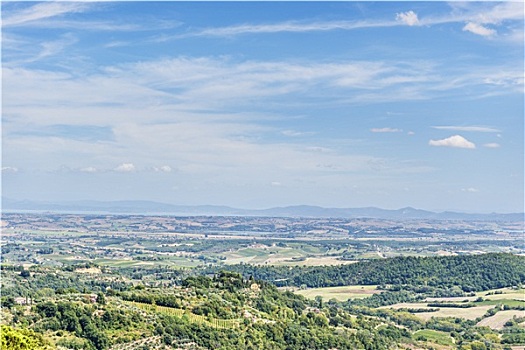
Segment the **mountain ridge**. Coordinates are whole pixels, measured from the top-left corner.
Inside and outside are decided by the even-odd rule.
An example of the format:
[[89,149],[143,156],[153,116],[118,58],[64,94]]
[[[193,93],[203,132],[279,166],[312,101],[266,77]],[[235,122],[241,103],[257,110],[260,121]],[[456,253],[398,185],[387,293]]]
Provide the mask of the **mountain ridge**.
[[188,206],[141,200],[98,201],[94,200],[87,200],[60,202],[44,201],[17,200],[2,197],[2,211],[42,211],[75,213],[86,212],[116,214],[154,214],[200,216],[234,216],[299,217],[338,218],[366,218],[389,219],[425,219],[448,220],[478,220],[511,221],[524,221],[525,213],[467,213],[450,211],[436,212],[410,207],[406,207],[398,209],[384,209],[376,207],[341,208],[331,208],[309,205],[297,205],[259,209],[242,209],[217,205],[196,205]]

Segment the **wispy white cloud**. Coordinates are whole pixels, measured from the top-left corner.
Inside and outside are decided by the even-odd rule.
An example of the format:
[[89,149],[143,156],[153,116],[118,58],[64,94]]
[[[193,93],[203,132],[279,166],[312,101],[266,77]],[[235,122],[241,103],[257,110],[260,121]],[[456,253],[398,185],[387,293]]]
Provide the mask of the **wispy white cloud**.
[[410,26],[419,25],[419,20],[417,14],[413,11],[406,11],[408,12],[400,13],[396,14],[396,20],[400,21],[401,22]]
[[1,168],[1,171],[7,173],[16,173],[20,170],[17,167],[7,166]]
[[457,10],[463,8],[459,12],[463,14],[465,20],[469,20],[473,22],[485,24],[498,24],[510,20],[519,20],[523,21],[523,14],[524,6],[523,2],[517,1],[503,1],[505,2],[483,3],[474,3],[470,4],[466,3],[462,4],[449,3],[450,6]]
[[106,48],[123,47],[132,45],[133,44],[132,42],[120,41],[111,41],[104,45],[105,49]]
[[61,53],[67,48],[73,44],[77,42],[77,38],[71,35],[67,34],[56,40],[47,42],[43,42],[39,44],[40,50],[37,54],[24,60],[27,64],[29,62],[33,62],[52,56],[54,56]]
[[297,33],[342,30],[353,30],[367,28],[383,28],[406,25],[411,26],[429,26],[448,23],[465,23],[463,30],[487,37],[493,36],[497,33],[495,29],[488,28],[486,24],[500,25],[505,21],[513,20],[518,21],[523,19],[523,3],[509,1],[501,3],[488,3],[476,6],[451,4],[452,12],[444,14],[420,18],[416,12],[412,10],[395,14],[395,19],[351,21],[301,21],[290,21],[266,24],[244,24],[221,27],[208,28],[192,31],[174,36],[164,36],[158,39],[164,41],[171,39],[200,36],[219,37],[231,37],[246,34],[262,34],[286,32]]
[[172,172],[172,168],[171,167],[167,165],[162,165],[164,166],[157,167],[153,167],[153,170],[156,172],[160,172],[167,173]]
[[91,1],[81,1],[77,2],[61,1],[50,1],[40,3],[20,9],[20,6],[7,6],[3,3],[2,14],[2,27],[6,29],[13,27],[19,26],[43,28],[68,29],[91,31],[146,31],[166,29],[171,29],[180,26],[181,22],[174,20],[169,20],[156,19],[152,21],[143,20],[139,26],[136,21],[123,23],[119,22],[98,21],[82,19],[68,19],[68,16],[92,11],[104,6],[103,2]]
[[315,133],[313,132],[306,132],[291,130],[284,130],[280,132],[282,135],[290,137],[297,137],[311,135]]
[[523,18],[524,6],[523,2],[514,1],[473,3],[465,2],[448,2],[452,8],[452,12],[447,15],[428,19],[428,24],[451,23],[465,23],[463,30],[488,38],[496,38],[513,43],[523,43],[516,39],[523,36],[523,29],[518,30],[518,34],[508,23],[512,21],[521,23],[520,27],[523,28]]
[[492,2],[471,2],[465,1],[461,2],[447,2],[452,10],[450,13],[434,15],[420,19],[421,25],[429,25],[451,23],[466,23],[470,22],[480,24],[500,24],[506,21],[523,21],[523,12],[524,6],[522,2],[516,1]]
[[370,129],[371,132],[376,133],[396,133],[404,131],[401,129],[386,127],[382,128],[374,128]]
[[498,143],[487,143],[483,145],[484,147],[489,148],[499,148],[502,146]]
[[476,23],[472,22],[468,22],[463,28],[463,31],[467,31],[481,36],[488,37],[494,36],[496,34],[496,30],[487,27],[481,24]]
[[431,128],[442,130],[462,131],[473,132],[501,132],[500,130],[492,127],[482,126],[434,126]]
[[448,138],[443,139],[439,140],[431,140],[429,141],[429,145],[433,146],[437,146],[457,148],[461,148],[472,149],[476,148],[475,144],[469,141],[463,137],[459,135],[455,135]]
[[[424,134],[419,121],[408,127],[408,120],[424,109],[419,105],[403,102],[428,99],[431,106],[495,93],[515,97],[515,92],[523,89],[523,71],[510,54],[503,63],[464,56],[453,57],[452,65],[446,57],[392,50],[390,54],[371,56],[369,52],[360,52],[358,56],[349,56],[342,51],[327,52],[322,60],[288,54],[265,55],[266,59],[245,59],[258,56],[255,51],[243,57],[238,50],[230,56],[146,58],[157,56],[157,52],[136,51],[137,56],[132,55],[132,47],[110,57],[88,45],[80,53],[74,39],[87,39],[89,33],[38,40],[37,36],[21,38],[14,20],[6,35],[8,40],[25,40],[23,49],[32,47],[24,57],[50,60],[20,67],[20,55],[4,63],[4,113],[6,117],[3,146],[7,157],[5,164],[16,164],[24,174],[65,164],[73,176],[80,171],[88,173],[78,178],[94,183],[95,179],[116,178],[114,171],[135,172],[155,184],[157,193],[176,185],[192,201],[192,188],[202,186],[200,202],[208,202],[213,191],[219,197],[237,185],[242,199],[257,184],[268,190],[271,184],[284,184],[278,192],[284,192],[298,183],[307,184],[311,192],[302,191],[307,186],[297,186],[298,199],[334,191],[347,199],[353,192],[344,193],[353,181],[363,187],[377,188],[378,183],[395,184],[396,176],[400,178],[399,190],[418,175],[402,176],[430,172],[433,159],[415,163],[403,163],[395,147],[371,150],[366,139],[356,140],[358,132],[402,132],[402,129],[381,127],[400,125],[408,131],[411,127],[420,136],[407,138],[413,146]],[[397,17],[392,12],[385,21],[307,21],[225,27],[216,33],[226,37],[249,33],[340,31],[371,27],[415,26],[402,30],[419,31],[414,27],[453,22],[458,24],[450,27],[460,31],[467,22],[496,30],[495,36],[511,35],[504,29],[507,19],[487,24],[474,15],[479,12],[472,6],[436,19],[410,10]],[[145,22],[130,23],[76,22],[80,19],[106,17],[73,15],[78,12],[65,12],[54,16],[18,20],[35,32],[35,28],[85,28],[92,24],[95,30],[119,25],[121,29],[138,30]],[[76,125],[79,129],[90,124],[108,130],[112,138],[92,140],[72,140],[58,134],[34,136],[22,133],[27,125],[43,129],[50,125]],[[473,132],[498,133],[494,127],[464,126],[436,126],[451,134]],[[442,140],[429,141],[436,146],[475,148],[475,144],[458,135]],[[105,47],[125,45],[126,37],[118,33],[96,44],[110,43]],[[405,117],[384,116],[385,110],[401,106]],[[360,116],[370,115],[375,129],[363,128]],[[195,53],[185,40],[174,52]],[[495,143],[489,138],[479,142],[481,147],[496,148]],[[73,55],[83,56],[86,65],[70,63]],[[193,33],[211,36],[216,27]],[[135,175],[117,177],[131,185]],[[412,153],[416,157],[433,149],[429,147]],[[467,123],[466,118],[457,117],[455,123]],[[106,62],[117,62],[122,59],[127,62],[103,66]],[[477,5],[488,11],[493,4]],[[511,147],[510,132],[505,147]],[[67,51],[61,60],[54,56]],[[405,119],[402,126],[393,119]],[[501,14],[490,18],[503,18],[508,15]],[[387,159],[393,153],[399,159]],[[347,57],[361,57],[352,62]],[[507,118],[497,125],[506,125]],[[210,47],[209,54],[218,53]]]
[[139,24],[131,23],[107,22],[103,21],[83,20],[69,20],[53,18],[32,22],[25,25],[29,27],[44,28],[71,30],[78,30],[94,32],[96,31],[109,32],[109,31],[116,32],[145,32],[150,31],[171,29],[180,26],[181,24],[175,21],[171,22],[153,21],[149,23],[143,23]]
[[464,192],[471,193],[475,193],[480,192],[479,189],[471,187],[467,188],[462,188],[461,191]]
[[80,172],[91,173],[95,173],[99,171],[97,168],[90,166],[88,167],[80,168],[79,170]]
[[324,153],[329,152],[333,152],[333,150],[325,147],[315,146],[309,146],[305,148],[305,150],[311,152]]
[[[175,38],[202,36],[223,37],[228,37],[245,34],[258,34],[286,32],[296,32],[294,33],[340,30],[350,30],[366,28],[381,27],[386,27],[400,25],[395,21],[338,21],[316,22],[301,22],[291,21],[269,24],[246,24],[223,27],[207,28],[201,30],[179,35]],[[167,38],[162,39],[166,40]]]
[[[418,70],[420,65],[426,66],[426,63],[412,62],[409,69],[404,62],[362,61],[320,62],[277,62],[251,61],[239,62],[226,58],[188,58],[180,57],[171,60],[155,61],[120,67],[114,67],[111,72],[116,75],[129,74],[130,70],[134,72],[133,80],[137,79],[160,90],[175,88],[180,90],[176,97],[182,102],[188,99],[197,99],[197,95],[206,96],[204,99],[200,98],[200,104],[218,101],[223,105],[232,99],[238,102],[246,101],[245,97],[256,97],[283,96],[290,94],[310,95],[318,100],[322,96],[327,101],[344,98],[349,101],[369,103],[382,101],[387,95],[383,92],[374,95],[371,91],[380,91],[389,87],[403,89],[403,91],[392,91],[392,98],[410,99],[412,90],[416,95],[422,93],[421,88],[409,88],[440,79],[427,67]],[[346,89],[361,89],[364,94],[355,94],[350,98],[346,95],[340,95],[336,90],[343,91]],[[370,94],[368,100],[366,94]]]
[[525,32],[522,27],[517,27],[519,28],[510,28],[508,32],[501,35],[500,38],[510,43],[512,43],[522,45],[525,40]]
[[118,172],[134,172],[136,169],[133,163],[124,163],[119,165],[113,169]]
[[[391,101],[414,100],[430,98],[435,95],[435,86],[454,79],[427,62],[420,68],[409,70],[406,62],[366,61],[317,62],[257,61],[237,61],[230,58],[197,58],[180,57],[167,60],[156,60],[105,67],[94,73],[77,76],[69,73],[17,68],[13,68],[8,65],[3,68],[4,90],[4,112],[12,118],[23,115],[26,123],[45,124],[108,125],[107,114],[111,115],[111,124],[147,121],[153,123],[192,120],[238,121],[242,118],[244,126],[249,118],[260,119],[266,112],[267,101],[272,101],[271,110],[275,110],[276,105],[288,106],[293,96],[293,106],[324,103],[328,106],[363,105]],[[483,126],[436,126],[436,129],[461,131],[500,132],[495,128]],[[482,79],[454,77],[465,81],[457,87],[473,90],[489,89]],[[496,73],[501,67],[472,67],[472,70],[499,79]],[[389,78],[402,75],[417,77],[420,81],[408,83]],[[312,131],[297,131],[289,129],[281,132],[286,136],[310,135]],[[498,93],[514,93],[514,86],[498,85]],[[440,96],[456,94],[455,87],[437,91]],[[509,73],[500,79],[510,80],[513,75]],[[461,74],[469,76],[476,73],[467,71]],[[411,62],[409,66],[418,67],[418,62]],[[254,117],[253,110],[258,110],[259,115]],[[376,132],[383,128],[374,128]]]
[[90,2],[64,2],[55,1],[51,2],[45,2],[36,4],[19,11],[14,10],[13,8],[7,9],[3,5],[2,26],[7,27],[21,25],[25,25],[31,22],[65,15],[71,13],[78,13],[83,12],[91,8],[95,4]]

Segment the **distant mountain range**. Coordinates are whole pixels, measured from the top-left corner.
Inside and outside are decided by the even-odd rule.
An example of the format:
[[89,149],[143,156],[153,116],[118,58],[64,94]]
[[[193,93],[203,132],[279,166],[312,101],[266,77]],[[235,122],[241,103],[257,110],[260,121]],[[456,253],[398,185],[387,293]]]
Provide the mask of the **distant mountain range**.
[[247,209],[240,209],[224,206],[201,205],[197,206],[184,206],[148,201],[76,201],[66,202],[20,201],[2,197],[2,211],[6,212],[23,211],[30,211],[68,213],[87,213],[136,214],[160,214],[190,216],[204,215],[215,216],[251,216],[284,217],[349,218],[405,219],[467,220],[500,221],[525,221],[524,213],[511,213],[501,214],[497,213],[483,214],[476,214],[456,212],[434,212],[407,207],[395,210],[390,210],[373,207],[359,208],[327,208],[315,206],[302,205],[253,210]]

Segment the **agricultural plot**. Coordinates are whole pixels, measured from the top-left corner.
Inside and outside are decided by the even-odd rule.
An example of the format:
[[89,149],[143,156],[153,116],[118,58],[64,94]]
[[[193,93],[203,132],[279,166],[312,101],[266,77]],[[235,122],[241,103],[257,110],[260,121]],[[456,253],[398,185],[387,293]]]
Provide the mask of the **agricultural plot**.
[[325,256],[323,249],[307,245],[290,244],[288,247],[282,247],[257,245],[247,248],[242,248],[235,251],[225,253],[226,260],[223,262],[226,264],[232,264],[247,263],[259,265],[275,265],[298,266],[338,265],[349,263],[353,261],[344,261],[335,256]]
[[426,301],[429,302],[456,302],[454,303],[465,301],[463,300],[473,301],[480,297],[487,301],[514,300],[518,300],[525,301],[525,289],[501,288],[502,289],[488,290],[490,291],[477,292],[475,296],[465,297],[457,297],[435,298],[427,298]]
[[235,328],[239,326],[241,319],[209,319],[205,316],[193,314],[187,310],[180,309],[168,307],[135,302],[125,302],[129,305],[131,305],[146,311],[165,314],[182,318],[186,318],[189,322],[199,324],[204,324],[211,327],[219,329],[226,329]]
[[502,288],[502,289],[495,290],[486,292],[480,292],[476,294],[479,296],[485,297],[488,299],[492,300],[509,299],[525,301],[525,289]]
[[451,317],[462,318],[470,320],[473,320],[484,315],[487,311],[494,306],[487,305],[469,308],[440,308],[440,310],[434,312],[430,312],[416,313],[415,315],[425,320],[427,320],[433,317]]
[[[493,305],[481,305],[477,306],[468,308],[462,308],[442,307],[437,311],[422,312],[414,313],[414,315],[424,320],[428,320],[432,317],[453,317],[462,318],[470,320],[473,320],[484,315],[489,309],[493,308]],[[382,308],[402,309],[400,308],[429,309],[430,309],[427,305],[427,303],[400,303],[392,305],[383,307]]]
[[350,299],[363,298],[371,296],[373,294],[379,293],[382,291],[377,290],[377,286],[373,285],[359,286],[361,285],[356,285],[352,286],[331,287],[319,288],[315,288],[295,291],[296,294],[302,295],[310,299],[314,299],[317,295],[323,298],[323,300],[327,301],[333,298],[339,301],[345,301]]
[[484,319],[477,323],[477,326],[486,326],[498,330],[503,329],[506,322],[513,319],[513,317],[525,317],[525,311],[519,310],[503,310],[490,317]]
[[[383,307],[395,309],[407,308],[420,309],[430,309],[427,303],[437,302],[461,305],[467,302],[475,304],[475,306],[466,308],[456,307],[442,307],[436,306],[440,310],[425,312],[415,313],[416,316],[426,320],[432,317],[452,317],[463,318],[473,320],[479,317],[483,317],[488,310],[493,308],[498,305],[513,308],[525,306],[525,302],[523,298],[522,290],[508,288],[477,293],[476,296],[469,297],[441,298],[427,298],[424,302],[416,303],[401,303]],[[488,326],[494,329],[501,329],[505,323],[515,315],[519,317],[525,316],[525,312],[517,310],[506,310],[499,311],[494,315],[483,320],[478,324]],[[483,301],[477,301],[481,297]]]
[[[184,218],[153,216],[107,216],[95,218],[79,215],[57,215],[41,216],[13,214],[6,216],[2,239],[3,245],[2,261],[15,264],[54,266],[66,266],[78,263],[90,263],[117,268],[155,268],[159,266],[190,268],[206,265],[231,265],[243,263],[247,264],[285,266],[328,266],[348,264],[364,259],[381,259],[399,256],[435,256],[480,251],[522,251],[522,237],[510,235],[504,240],[493,232],[504,232],[508,227],[501,228],[487,227],[477,236],[460,234],[459,226],[433,227],[435,234],[425,234],[424,242],[418,230],[423,223],[405,223],[402,231],[389,229],[392,223],[379,220],[349,221],[343,220],[289,219],[261,218],[208,218],[200,217]],[[349,223],[353,231],[369,233],[349,235]],[[231,229],[240,223],[239,231]],[[464,223],[469,228],[475,228],[470,224]]]
[[414,339],[418,340],[429,341],[437,344],[450,346],[454,344],[454,340],[448,333],[440,331],[425,329],[416,331],[414,334]]
[[329,256],[325,257],[321,256],[318,257],[310,257],[302,259],[290,259],[274,261],[269,262],[270,265],[287,266],[330,266],[343,265],[350,264],[358,262],[354,260],[342,260],[337,257]]
[[511,346],[511,349],[514,350],[525,350],[525,345],[518,345],[514,346]]

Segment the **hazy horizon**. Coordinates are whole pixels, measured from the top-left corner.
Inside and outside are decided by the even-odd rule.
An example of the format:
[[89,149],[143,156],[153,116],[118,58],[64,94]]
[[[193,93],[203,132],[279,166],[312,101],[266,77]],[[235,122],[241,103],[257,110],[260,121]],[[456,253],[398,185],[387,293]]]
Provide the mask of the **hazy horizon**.
[[308,205],[330,208],[377,207],[391,210],[408,207],[432,211],[459,211],[467,213],[522,213],[524,209],[524,3],[516,2],[163,2],[2,2],[2,196],[18,200],[45,201],[114,200],[145,200],[177,205],[219,205],[248,209]]
[[[456,209],[432,209],[409,206],[389,208],[378,206],[356,207],[327,207],[304,204],[292,204],[285,206],[261,207],[236,207],[218,204],[202,204],[188,205],[181,203],[174,203],[135,199],[127,199],[106,201],[90,200],[50,201],[34,201],[26,199],[17,199],[2,197],[2,210],[9,212],[17,212],[50,211],[50,209],[31,209],[31,205],[41,205],[45,204],[54,205],[80,205],[85,204],[102,205],[135,204],[133,214],[137,214],[138,204],[144,204],[144,213],[152,213],[151,206],[162,205],[185,208],[211,207],[218,208],[226,208],[248,212],[253,211],[253,212],[277,209],[296,208],[317,208],[330,210],[375,209],[390,211],[398,211],[408,209],[412,209],[418,211],[425,211],[438,214],[441,213],[478,214],[482,215],[491,214],[524,214],[524,211],[510,212],[497,212],[467,211]],[[26,201],[30,207],[22,209],[13,209],[9,204],[6,209],[4,203],[7,199],[10,205],[14,202],[19,204]],[[64,213],[69,211],[74,214],[83,210],[78,209],[62,210],[56,209],[56,213]],[[105,212],[107,208],[111,209],[112,207],[101,206],[94,212]],[[153,211],[156,213],[162,213],[159,211]],[[208,212],[202,212],[203,215]]]

